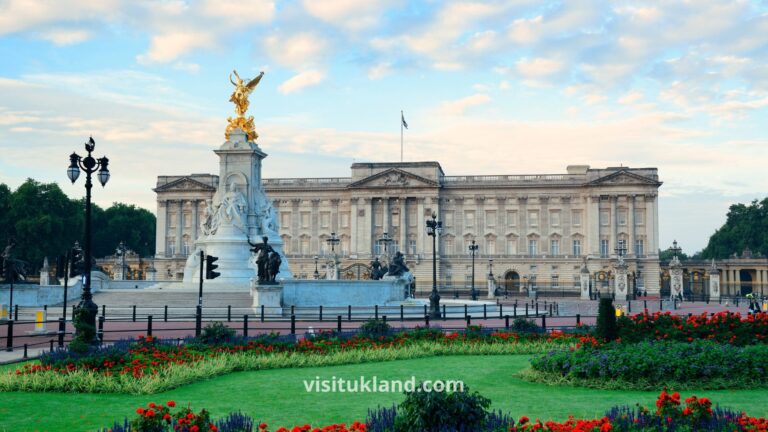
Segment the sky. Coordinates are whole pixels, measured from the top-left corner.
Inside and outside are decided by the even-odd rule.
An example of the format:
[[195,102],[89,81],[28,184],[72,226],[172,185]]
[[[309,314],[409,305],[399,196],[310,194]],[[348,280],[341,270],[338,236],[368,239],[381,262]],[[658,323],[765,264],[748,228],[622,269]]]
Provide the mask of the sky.
[[229,75],[235,68],[243,78],[266,72],[250,99],[260,147],[269,155],[263,165],[263,177],[347,177],[353,162],[400,160],[400,110],[410,127],[404,132],[404,161],[439,160],[447,175],[564,173],[567,165],[657,167],[662,184],[659,201],[660,243],[664,247],[676,239],[688,254],[704,248],[712,232],[723,224],[730,204],[764,198],[768,189],[768,1],[503,1],[207,0],[195,1],[99,0],[0,0],[0,181],[16,189],[26,178],[57,183],[73,199],[85,195],[82,180],[72,186],[65,177],[69,153],[84,153],[83,144],[92,135],[96,142],[96,156],[108,155],[112,176],[106,188],[94,188],[94,201],[103,207],[119,201],[155,210],[154,188],[157,176],[218,172],[218,159],[211,151],[223,142],[227,116],[234,116]]

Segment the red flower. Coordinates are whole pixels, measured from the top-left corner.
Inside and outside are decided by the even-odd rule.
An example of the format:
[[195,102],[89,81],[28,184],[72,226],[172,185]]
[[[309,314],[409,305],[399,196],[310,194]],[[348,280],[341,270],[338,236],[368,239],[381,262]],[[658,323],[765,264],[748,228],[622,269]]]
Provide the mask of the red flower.
[[150,418],[155,416],[155,412],[152,410],[148,410],[146,413],[146,417],[150,417]]
[[171,400],[166,403],[167,406],[172,408],[176,405],[174,401]]
[[139,407],[138,409],[137,407],[136,413],[140,415],[143,415],[145,412],[143,408]]

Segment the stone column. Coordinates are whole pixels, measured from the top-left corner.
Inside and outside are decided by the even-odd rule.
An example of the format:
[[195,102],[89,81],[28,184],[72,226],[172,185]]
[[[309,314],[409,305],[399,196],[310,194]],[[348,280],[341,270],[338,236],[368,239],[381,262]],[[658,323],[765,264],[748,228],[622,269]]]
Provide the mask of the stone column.
[[657,238],[655,232],[657,230],[655,221],[656,221],[655,217],[654,202],[655,199],[653,195],[645,195],[646,205],[646,217],[645,226],[646,234],[645,238],[647,239],[649,254],[658,255],[658,247]]
[[680,296],[683,291],[683,269],[679,260],[677,257],[673,257],[673,258],[670,262],[669,268],[670,276],[670,300]]
[[609,197],[610,203],[610,231],[609,252],[608,250],[610,256],[613,251],[618,245],[618,215],[617,206],[618,196],[613,195]]
[[390,233],[390,237],[392,237],[391,225],[390,221],[391,217],[390,212],[390,199],[387,197],[383,197],[380,201],[382,208],[382,232]]
[[628,284],[628,266],[621,257],[614,266],[615,272],[615,286],[614,291],[616,300],[624,301],[628,300],[629,293]]
[[182,255],[182,247],[183,225],[183,200],[177,200],[178,206],[176,221],[176,235],[175,244],[176,248],[175,255],[179,256]]
[[714,260],[712,262],[712,266],[708,269],[707,273],[709,277],[709,294],[710,300],[716,300],[720,299],[721,294],[720,285],[720,271],[716,267]]
[[590,279],[590,274],[585,262],[580,272],[580,298],[586,300],[590,299],[589,285]]
[[321,242],[319,237],[320,223],[320,216],[319,211],[320,199],[311,199],[310,233],[311,233],[310,253],[319,254],[322,248]]
[[636,232],[635,209],[635,194],[627,195],[628,207],[628,217],[629,231],[628,229],[629,235],[628,243],[627,247],[629,255],[635,256],[636,252],[635,247],[636,236]]
[[373,256],[373,244],[372,242],[374,234],[373,202],[372,198],[364,198],[364,203],[365,213],[363,229],[363,248],[366,254]]
[[741,286],[740,269],[735,269],[734,272],[735,290],[734,294],[739,295],[741,294]]
[[588,214],[586,223],[590,224],[589,225],[587,244],[585,248],[586,253],[597,256],[600,256],[600,223],[599,219],[600,215],[599,208],[599,196],[588,196]]
[[355,255],[359,253],[358,242],[359,235],[358,228],[358,198],[350,198],[350,232],[351,230],[350,239],[350,253]]
[[165,256],[167,248],[167,232],[168,224],[167,220],[168,210],[168,202],[164,200],[157,202],[158,206],[156,225],[156,256]]
[[408,255],[407,244],[407,235],[408,225],[407,214],[408,210],[407,203],[407,196],[398,198],[400,209],[400,248],[402,252],[406,255]]
[[417,254],[426,255],[426,234],[425,205],[425,198],[417,198]]
[[191,209],[192,215],[192,221],[191,234],[190,238],[193,243],[197,240],[198,235],[199,215],[199,200],[193,200]]

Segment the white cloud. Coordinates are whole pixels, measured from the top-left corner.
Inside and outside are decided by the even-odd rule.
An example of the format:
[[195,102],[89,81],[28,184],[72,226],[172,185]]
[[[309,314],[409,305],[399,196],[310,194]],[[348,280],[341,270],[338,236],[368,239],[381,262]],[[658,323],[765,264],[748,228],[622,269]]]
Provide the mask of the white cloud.
[[334,25],[352,30],[360,30],[372,27],[378,24],[383,10],[387,6],[393,6],[392,2],[388,2],[377,0],[362,1],[356,0],[303,0],[302,4],[307,12],[311,15],[319,19]]
[[230,26],[238,27],[247,25],[262,24],[271,22],[275,18],[276,9],[274,1],[268,0],[204,0],[201,5],[201,15],[222,19]]
[[464,114],[469,108],[489,103],[491,99],[487,94],[475,94],[455,101],[444,102],[439,109],[444,115],[459,116]]
[[113,17],[118,6],[118,0],[91,1],[87,0],[65,0],[48,2],[23,0],[6,0],[0,7],[0,35],[22,31],[44,26],[56,22],[92,21],[108,19]]
[[142,63],[167,63],[173,61],[186,54],[198,48],[212,48],[215,44],[213,34],[201,30],[199,31],[174,31],[157,35],[152,38],[150,47],[148,53],[137,56],[137,60]]
[[376,80],[384,77],[392,73],[392,69],[391,64],[385,62],[383,63],[379,63],[372,66],[368,69],[368,78],[372,80]]
[[509,28],[508,32],[510,40],[514,43],[519,44],[531,44],[538,41],[541,36],[542,28],[541,30],[542,16],[540,15],[531,19],[516,19]]
[[325,74],[316,70],[307,70],[296,75],[281,84],[278,89],[281,93],[286,94],[297,92],[305,88],[317,85],[325,79]]
[[83,29],[56,29],[54,30],[47,31],[41,34],[41,38],[48,40],[59,46],[63,46],[75,44],[83,42],[91,38],[93,35],[91,31]]
[[302,33],[287,37],[282,37],[274,35],[267,38],[264,42],[264,46],[269,56],[282,65],[293,68],[300,68],[317,63],[326,51],[328,47],[326,40],[320,35],[309,33]]
[[625,95],[618,99],[618,102],[623,105],[628,105],[633,104],[640,101],[643,97],[643,93],[637,90],[633,90],[625,94]]
[[540,58],[528,59],[520,59],[516,64],[516,68],[519,74],[527,78],[536,79],[541,77],[555,74],[561,71],[564,65],[562,61],[555,59]]

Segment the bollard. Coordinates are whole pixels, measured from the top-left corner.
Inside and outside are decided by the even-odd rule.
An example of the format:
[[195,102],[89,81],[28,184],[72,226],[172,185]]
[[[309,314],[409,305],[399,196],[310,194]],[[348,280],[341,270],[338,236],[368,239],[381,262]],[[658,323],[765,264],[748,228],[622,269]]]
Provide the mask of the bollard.
[[539,314],[539,305],[537,301],[535,304],[535,315],[538,316]]
[[347,315],[347,319],[348,321],[352,321],[352,306],[350,305],[348,305]]
[[388,316],[384,315],[383,314],[382,319],[383,324],[386,324],[387,322],[387,317]]
[[24,347],[23,357],[24,359],[28,358],[28,346],[25,342]]
[[263,322],[264,322],[265,310],[265,305],[261,305],[260,308],[260,321]]
[[374,316],[375,320],[378,320],[379,313],[378,310],[378,305],[375,305],[374,308],[375,314]]
[[64,345],[65,322],[65,321],[63,317],[58,319],[58,347],[63,347]]
[[527,318],[529,314],[528,311],[528,305],[526,302],[525,307],[525,317]]
[[323,307],[321,304],[319,307],[319,321],[323,322]]
[[291,315],[295,315],[295,305],[291,305]]
[[576,317],[576,324],[578,327],[581,323],[581,318],[580,314],[577,314]]
[[97,334],[100,342],[103,343],[104,341],[104,328],[105,316],[100,316],[98,322],[98,329]]
[[164,322],[167,322],[168,320],[168,307],[166,304],[164,307],[164,317],[163,315]]
[[50,342],[50,352],[53,352],[54,350],[54,340],[52,339],[48,342]]
[[76,305],[72,305],[72,312],[71,316],[74,317],[75,315],[76,307],[77,307]]
[[446,306],[444,303],[442,306],[443,312],[442,316],[444,321],[447,319]]
[[677,298],[676,298],[674,299],[673,300],[673,310],[677,310]]
[[106,305],[102,305],[102,316],[105,316],[106,314]]
[[291,315],[291,325],[290,334],[296,335],[296,319],[295,315]]
[[248,337],[248,314],[245,314],[243,317],[243,335],[244,337]]
[[400,320],[401,322],[404,321],[404,305],[401,304],[400,307]]
[[644,308],[646,311],[648,307],[647,304],[647,300],[642,301],[644,302]]
[[[553,316],[553,306],[550,302],[549,307],[549,315],[550,317]],[[546,306],[545,309],[546,311]]]
[[545,314],[541,316],[542,328],[546,333],[546,314]]
[[11,352],[12,350],[13,352],[13,336],[14,322],[16,322],[12,320],[7,322],[7,351]]
[[513,316],[516,317],[517,317],[517,313],[516,311],[517,307],[517,303],[516,302],[514,306],[513,304]]
[[499,307],[499,318],[500,320],[503,316],[503,311],[502,313],[503,307],[503,305],[499,303],[498,305]]
[[661,297],[660,296],[659,303],[659,310],[662,311],[663,309],[663,301]]
[[471,326],[471,316],[466,316],[466,324],[467,328]]
[[632,311],[632,309],[631,304],[632,306],[631,300],[628,300],[627,306],[628,310],[628,313],[631,313]]
[[424,315],[428,315],[428,307],[425,303],[424,308]]
[[147,336],[152,336],[152,329],[153,317],[152,315],[148,315],[147,320]]
[[342,317],[343,316],[339,315],[337,317],[337,332],[339,332],[339,334],[342,330]]
[[228,305],[227,310],[227,322],[231,322],[231,305]]
[[[19,313],[19,305],[17,304],[15,305],[14,306],[14,320],[17,321],[20,319],[18,317]],[[74,314],[73,315],[74,317]]]
[[[132,322],[136,322],[136,305],[133,305],[132,308]],[[73,316],[74,318],[74,315]]]
[[425,315],[425,326],[428,327],[429,327],[430,319],[429,320],[429,315]]
[[468,316],[468,305],[466,304],[464,304],[464,314],[465,320]]
[[505,328],[508,329],[509,329],[510,325],[510,317],[511,316],[507,315],[505,317]]
[[195,329],[195,337],[199,337],[201,333],[202,321],[202,308],[199,304],[197,307],[196,305],[196,311],[195,322],[196,320]]
[[485,304],[483,304],[483,319],[487,319],[487,305]]

